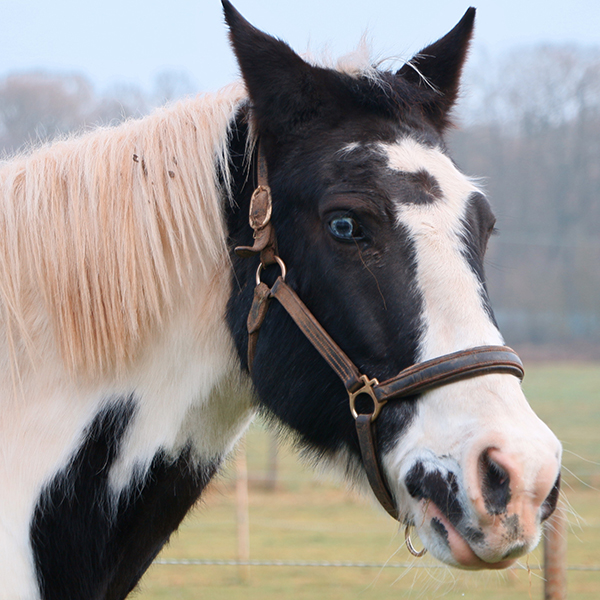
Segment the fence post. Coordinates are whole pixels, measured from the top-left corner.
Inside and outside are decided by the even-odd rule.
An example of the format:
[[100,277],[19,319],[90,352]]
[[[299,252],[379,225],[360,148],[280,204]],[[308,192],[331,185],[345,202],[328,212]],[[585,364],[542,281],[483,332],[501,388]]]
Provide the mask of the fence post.
[[[237,560],[241,562],[248,562],[250,557],[249,510],[247,458],[246,455],[246,441],[244,438],[239,446],[236,464],[236,512],[237,534]],[[242,581],[247,581],[249,574],[249,565],[239,565],[238,570],[239,576]]]
[[544,600],[567,600],[567,538],[566,515],[563,507],[559,504],[553,514],[546,523],[544,529],[544,574],[545,578],[544,595]]
[[272,431],[269,434],[269,440],[267,462],[267,472],[265,484],[265,488],[270,491],[275,491],[278,483],[278,435]]

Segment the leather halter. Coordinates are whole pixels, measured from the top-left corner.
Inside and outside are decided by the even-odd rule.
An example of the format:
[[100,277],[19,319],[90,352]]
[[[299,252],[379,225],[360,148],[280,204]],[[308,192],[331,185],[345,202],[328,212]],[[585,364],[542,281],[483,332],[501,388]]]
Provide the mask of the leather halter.
[[[275,232],[271,220],[272,201],[267,179],[266,161],[259,146],[258,155],[258,186],[251,197],[249,222],[254,231],[254,245],[234,248],[237,254],[245,258],[260,255],[253,301],[247,320],[248,334],[248,369],[252,370],[259,330],[266,316],[270,300],[275,299],[280,303],[304,334],[342,381],[349,396],[350,410],[355,420],[362,459],[370,485],[380,503],[394,519],[400,520],[399,512],[378,461],[376,439],[375,422],[385,404],[390,401],[414,395],[429,389],[467,378],[494,373],[507,373],[522,379],[524,375],[523,365],[515,352],[507,346],[480,346],[452,353],[408,367],[395,376],[382,382],[364,375],[329,335],[294,291],[285,282],[286,266],[277,254]],[[271,287],[260,280],[261,270],[272,264],[278,264],[282,272]],[[373,408],[371,412],[359,412],[355,401],[362,396],[368,396],[372,402]]]

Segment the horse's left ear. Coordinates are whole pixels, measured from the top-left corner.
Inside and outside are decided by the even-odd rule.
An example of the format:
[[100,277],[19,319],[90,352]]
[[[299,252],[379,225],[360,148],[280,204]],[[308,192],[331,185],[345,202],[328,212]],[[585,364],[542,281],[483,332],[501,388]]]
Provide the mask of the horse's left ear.
[[259,30],[249,23],[233,6],[228,0],[222,0],[225,18],[230,30],[230,37],[252,104],[254,116],[261,132],[269,131],[277,136],[306,121],[316,114],[322,104],[319,90],[315,82],[315,68],[308,64],[285,43]]
[[398,71],[397,75],[417,86],[435,90],[431,100],[424,103],[424,108],[427,115],[441,131],[448,126],[448,114],[457,99],[461,74],[467,55],[474,28],[475,8],[471,7],[466,12],[457,25],[446,35],[417,54]]

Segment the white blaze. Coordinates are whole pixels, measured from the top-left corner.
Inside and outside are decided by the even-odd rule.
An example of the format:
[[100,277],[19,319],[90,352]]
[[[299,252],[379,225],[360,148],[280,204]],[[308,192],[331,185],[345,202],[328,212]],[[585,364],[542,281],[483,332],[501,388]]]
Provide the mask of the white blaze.
[[423,146],[414,140],[407,138],[398,144],[385,147],[389,160],[388,167],[399,171],[413,173],[424,170],[436,179],[443,196],[430,204],[403,204],[400,198],[397,207],[397,219],[406,229],[415,247],[417,284],[423,303],[422,319],[424,330],[420,346],[418,360],[422,361],[466,348],[481,345],[503,345],[502,337],[492,322],[483,305],[481,284],[463,254],[464,217],[470,196],[479,191],[470,180],[457,170],[449,158],[438,149]]

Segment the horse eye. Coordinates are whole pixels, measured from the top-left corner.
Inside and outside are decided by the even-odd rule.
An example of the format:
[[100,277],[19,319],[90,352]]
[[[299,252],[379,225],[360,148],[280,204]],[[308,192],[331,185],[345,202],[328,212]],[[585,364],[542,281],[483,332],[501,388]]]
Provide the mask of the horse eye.
[[354,218],[349,216],[333,218],[329,223],[329,228],[334,237],[344,241],[350,241],[363,238],[363,235],[360,226]]

